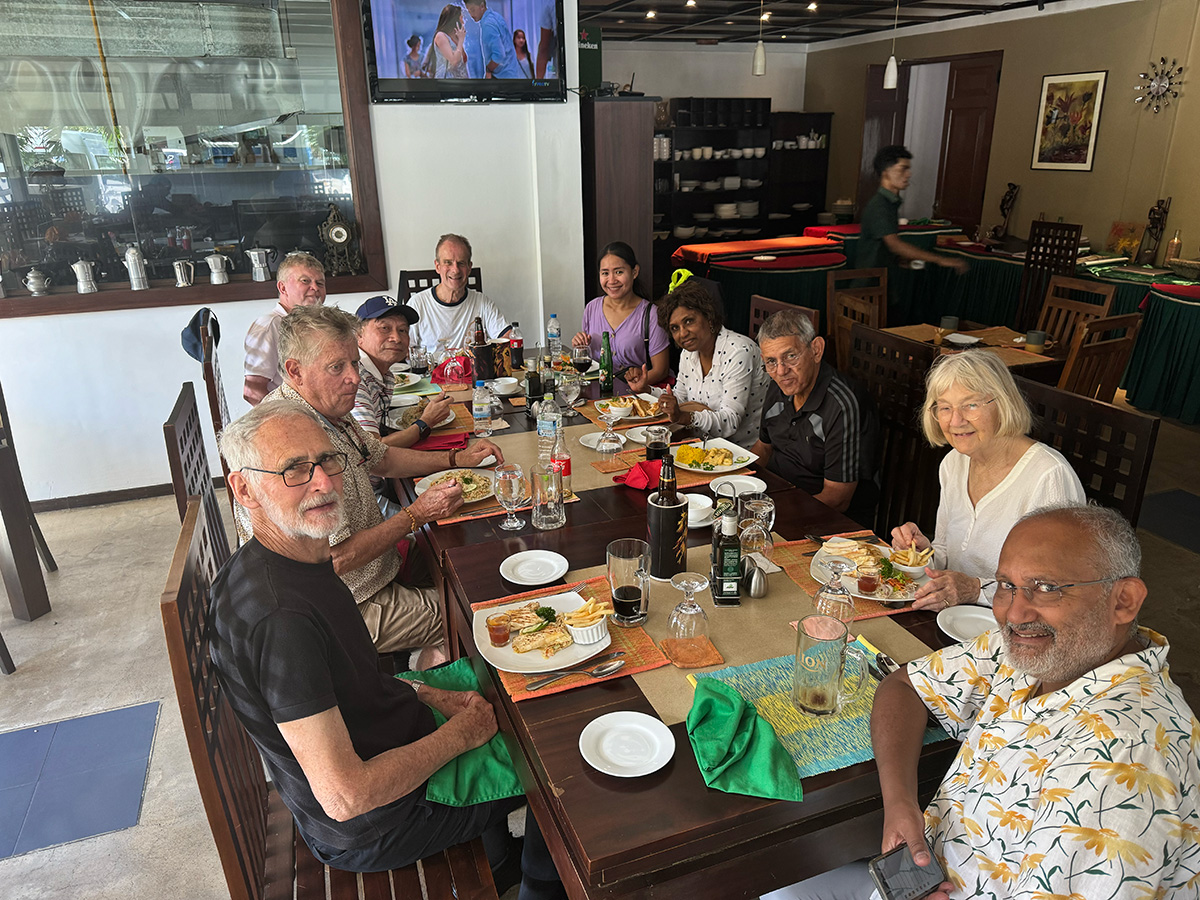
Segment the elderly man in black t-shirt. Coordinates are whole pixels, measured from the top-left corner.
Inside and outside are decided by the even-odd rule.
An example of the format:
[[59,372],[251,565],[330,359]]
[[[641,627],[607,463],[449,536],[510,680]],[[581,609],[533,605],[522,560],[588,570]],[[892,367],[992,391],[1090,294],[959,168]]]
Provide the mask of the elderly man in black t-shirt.
[[[334,569],[329,538],[343,523],[342,474],[348,462],[307,407],[288,400],[267,400],[223,430],[219,447],[230,468],[230,488],[253,522],[253,537],[235,553],[214,581],[212,657],[234,710],[260,750],[272,778],[314,855],[333,867],[353,871],[375,871],[398,867],[481,835],[494,866],[502,866],[508,847],[506,816],[520,802],[514,799],[454,808],[426,800],[425,781],[449,760],[488,741],[497,730],[493,709],[479,693],[445,691],[384,676],[378,671],[376,649],[350,592]],[[532,816],[527,817],[521,898],[565,896]],[[449,719],[436,731],[430,706]]]
[[823,362],[824,339],[816,336],[810,318],[795,310],[780,310],[762,324],[757,337],[766,371],[772,380],[764,402],[760,436],[752,451],[773,471],[832,508],[864,523],[871,523],[879,492],[876,484],[878,423],[871,400],[862,387]]

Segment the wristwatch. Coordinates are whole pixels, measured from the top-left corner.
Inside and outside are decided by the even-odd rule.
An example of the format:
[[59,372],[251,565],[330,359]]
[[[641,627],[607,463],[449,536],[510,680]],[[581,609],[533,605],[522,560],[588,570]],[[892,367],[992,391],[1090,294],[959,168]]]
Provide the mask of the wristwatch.
[[423,439],[429,435],[431,431],[430,425],[422,419],[417,419],[415,423],[418,429],[419,435],[419,439]]

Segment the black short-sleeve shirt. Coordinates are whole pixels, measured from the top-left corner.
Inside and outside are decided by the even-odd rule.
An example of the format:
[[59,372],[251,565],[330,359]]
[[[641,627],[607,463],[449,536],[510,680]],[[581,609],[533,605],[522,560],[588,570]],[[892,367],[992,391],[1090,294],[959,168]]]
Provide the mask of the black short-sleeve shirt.
[[317,564],[299,562],[272,552],[253,538],[232,556],[214,581],[212,599],[212,635],[211,654],[232,707],[258,747],[276,785],[302,832],[328,847],[346,849],[378,840],[383,834],[403,826],[415,800],[424,795],[424,785],[398,800],[345,822],[336,822],[325,814],[276,724],[308,717],[335,707],[339,708],[356,751],[363,760],[413,742],[435,730],[432,714],[407,683],[380,674],[371,637],[348,589],[329,561]]
[[776,383],[771,383],[764,403],[760,439],[773,447],[767,468],[814,496],[823,489],[825,480],[841,483],[857,482],[858,486],[847,514],[862,521],[868,520],[878,496],[876,483],[878,432],[878,422],[872,401],[861,385],[847,378],[823,361],[812,390],[800,410],[795,410],[792,399],[784,395]]
[[897,194],[880,187],[864,207],[860,223],[860,236],[858,242],[856,268],[882,268],[895,267],[897,261],[895,256],[882,241],[888,234],[899,234],[899,208],[902,198]]

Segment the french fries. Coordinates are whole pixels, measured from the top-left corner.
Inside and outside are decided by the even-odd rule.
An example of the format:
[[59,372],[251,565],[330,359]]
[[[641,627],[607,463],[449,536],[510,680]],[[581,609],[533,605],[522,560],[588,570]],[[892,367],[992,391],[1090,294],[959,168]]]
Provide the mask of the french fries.
[[609,603],[590,600],[577,609],[567,613],[562,617],[565,624],[578,628],[582,628],[594,624],[605,617],[613,614],[613,609]]
[[914,541],[909,548],[893,552],[891,556],[892,561],[901,565],[914,567],[927,565],[933,556],[933,550],[932,546],[922,551],[917,550]]

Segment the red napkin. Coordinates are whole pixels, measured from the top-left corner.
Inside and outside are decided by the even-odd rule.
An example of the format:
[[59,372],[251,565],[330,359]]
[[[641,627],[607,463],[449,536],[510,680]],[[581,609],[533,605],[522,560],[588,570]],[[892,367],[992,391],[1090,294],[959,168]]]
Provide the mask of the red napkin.
[[448,359],[434,368],[431,374],[431,382],[438,385],[453,384],[473,384],[473,361],[471,357],[466,355],[458,355]]
[[468,434],[464,433],[446,435],[431,435],[415,443],[411,449],[425,451],[457,449],[462,449],[468,447]]
[[626,473],[614,476],[613,481],[617,483],[622,483],[629,487],[644,490],[657,490],[660,478],[661,460],[640,461]]

